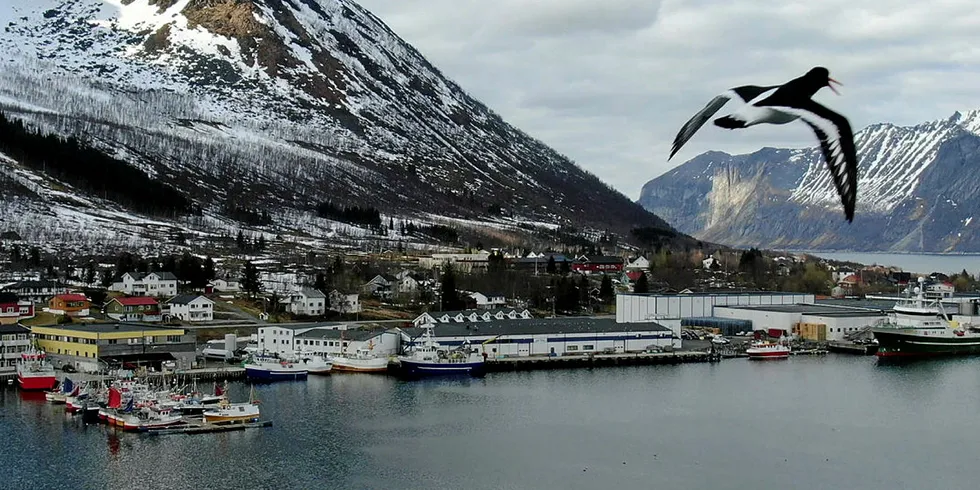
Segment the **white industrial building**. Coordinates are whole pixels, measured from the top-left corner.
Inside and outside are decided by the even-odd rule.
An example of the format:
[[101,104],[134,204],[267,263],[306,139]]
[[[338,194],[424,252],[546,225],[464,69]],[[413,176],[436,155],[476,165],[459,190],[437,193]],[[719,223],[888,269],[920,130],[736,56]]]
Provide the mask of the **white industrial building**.
[[[618,323],[612,318],[561,317],[553,318],[510,320],[492,320],[487,322],[437,323],[433,329],[434,340],[443,346],[451,348],[465,343],[487,354],[489,358],[542,355],[574,355],[609,352],[613,353],[640,352],[651,349],[680,348],[681,344],[679,322],[675,330],[654,322],[634,323]],[[423,332],[422,328],[409,328],[404,330],[403,341],[410,346],[418,342]]]
[[363,347],[367,348],[378,355],[393,355],[399,351],[400,334],[394,330],[367,330],[359,328],[348,328],[347,324],[335,324],[314,324],[283,326],[275,324],[258,328],[258,350],[283,354],[291,354],[298,351],[319,354],[339,354],[343,351],[352,353]]
[[685,294],[666,295],[662,294],[617,294],[616,322],[623,323],[658,321],[665,319],[679,319],[693,317],[712,317],[716,306],[783,305],[791,305],[803,303],[814,304],[815,298],[814,294],[767,292],[749,293]]
[[790,335],[799,324],[824,325],[826,340],[842,340],[846,334],[852,333],[874,325],[886,319],[887,315],[886,311],[879,309],[861,308],[808,304],[797,304],[795,305],[737,306],[721,306],[714,309],[714,317],[719,318],[747,320],[751,322],[753,330],[783,330]]

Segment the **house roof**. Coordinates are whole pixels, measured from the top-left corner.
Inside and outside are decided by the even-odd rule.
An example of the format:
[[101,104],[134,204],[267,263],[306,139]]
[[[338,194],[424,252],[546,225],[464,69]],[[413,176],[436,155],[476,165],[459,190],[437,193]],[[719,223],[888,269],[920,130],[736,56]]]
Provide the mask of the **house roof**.
[[303,339],[323,339],[336,340],[341,339],[342,334],[344,340],[360,341],[364,341],[386,332],[383,330],[374,329],[374,330],[355,328],[346,330],[334,329],[313,329],[294,336],[294,338]]
[[19,334],[25,334],[30,332],[29,328],[16,324],[4,325],[0,324],[0,334],[4,335]]
[[113,298],[113,300],[125,306],[159,305],[159,304],[153,297],[140,296],[134,297],[121,297]]
[[178,279],[173,273],[169,272],[160,271],[158,272],[152,272],[152,274],[154,274],[158,276],[161,280],[178,280]]
[[519,314],[525,311],[525,309],[519,308],[494,308],[492,309],[478,309],[458,310],[446,311],[426,312],[434,318],[439,318],[445,315],[449,315],[450,317],[454,317],[459,314],[463,314],[465,316],[475,313],[481,317],[485,312],[495,316],[499,312],[507,314],[513,311]]
[[179,295],[170,299],[165,303],[172,304],[189,304],[199,298],[202,298],[208,301],[213,303],[213,301],[201,295],[191,294],[186,294],[184,295]]
[[309,288],[302,288],[298,294],[302,294],[308,298],[327,298],[321,291],[315,289]]
[[[433,335],[439,337],[456,337],[513,335],[554,334],[575,334],[590,333],[670,331],[670,329],[654,322],[634,323],[617,323],[615,318],[560,317],[556,318],[543,318],[520,320],[495,320],[486,322],[441,323],[434,326]],[[424,329],[416,327],[402,329],[413,338],[422,334]]]
[[45,326],[42,328],[67,330],[79,332],[101,333],[120,332],[137,332],[148,331],[181,330],[186,332],[183,328],[164,327],[140,323],[128,322],[118,322],[116,323],[75,323],[59,325]]
[[616,256],[594,256],[592,257],[584,257],[581,262],[586,263],[609,264],[623,264],[623,258]]
[[61,294],[54,297],[57,299],[61,299],[67,301],[89,301],[84,295],[78,294]]

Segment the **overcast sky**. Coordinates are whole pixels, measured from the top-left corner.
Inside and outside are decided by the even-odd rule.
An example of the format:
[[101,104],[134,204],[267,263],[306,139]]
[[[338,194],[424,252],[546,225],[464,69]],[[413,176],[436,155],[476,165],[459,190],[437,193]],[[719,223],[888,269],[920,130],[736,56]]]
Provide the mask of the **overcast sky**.
[[[725,88],[745,84],[779,84],[817,65],[826,66],[843,85],[840,98],[825,88],[816,99],[848,117],[855,129],[883,121],[906,125],[947,117],[957,110],[980,109],[980,11],[974,1],[940,0],[804,0],[358,0],[451,78],[510,122],[564,154],[635,200],[642,184],[704,151],[749,152],[765,146],[788,147],[814,146],[814,135],[799,121],[785,126],[731,131],[707,125],[670,162],[666,161],[672,139],[682,124]],[[718,115],[737,106],[731,102]]]

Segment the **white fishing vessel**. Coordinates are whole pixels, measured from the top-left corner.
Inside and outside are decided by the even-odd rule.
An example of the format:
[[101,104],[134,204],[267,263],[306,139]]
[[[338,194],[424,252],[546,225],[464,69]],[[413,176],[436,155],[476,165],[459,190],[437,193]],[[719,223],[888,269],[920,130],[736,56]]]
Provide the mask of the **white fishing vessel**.
[[303,363],[297,360],[286,359],[274,356],[256,354],[250,356],[243,364],[247,378],[273,381],[276,380],[284,380],[305,379],[309,372],[308,367]]
[[226,395],[215,407],[208,409],[203,412],[203,422],[219,424],[253,422],[258,420],[260,416],[259,402],[254,395],[254,386],[250,390],[249,401],[244,403],[230,403]]

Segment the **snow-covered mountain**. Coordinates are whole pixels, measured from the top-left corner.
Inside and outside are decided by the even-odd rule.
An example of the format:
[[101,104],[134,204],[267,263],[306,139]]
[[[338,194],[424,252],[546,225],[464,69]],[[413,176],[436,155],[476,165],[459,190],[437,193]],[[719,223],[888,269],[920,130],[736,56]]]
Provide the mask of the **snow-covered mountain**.
[[[306,235],[337,231],[335,223],[317,217],[313,211],[322,202],[377,208],[384,214],[421,219],[475,220],[518,230],[534,222],[624,232],[635,226],[670,227],[544,144],[513,127],[442,74],[375,16],[350,0],[5,0],[0,19],[0,112],[42,133],[76,137],[174,188],[194,202],[196,213],[160,219],[128,214],[126,204],[55,177],[11,154],[0,158],[0,180],[17,184],[19,190],[0,193],[0,215],[8,228],[27,236],[60,227],[67,233],[89,233],[92,222],[105,224],[134,237],[162,225],[235,227],[226,209],[240,207],[269,213],[276,225],[297,228]],[[132,226],[114,222],[123,213]]]
[[855,134],[859,161],[858,198],[854,224],[846,223],[827,168],[818,149],[764,149],[751,154],[735,156],[717,152],[704,153],[644,185],[639,203],[685,232],[703,239],[735,245],[775,248],[881,251],[980,252],[980,151],[980,111],[953,114],[950,118],[907,127],[884,124],[871,125]]

